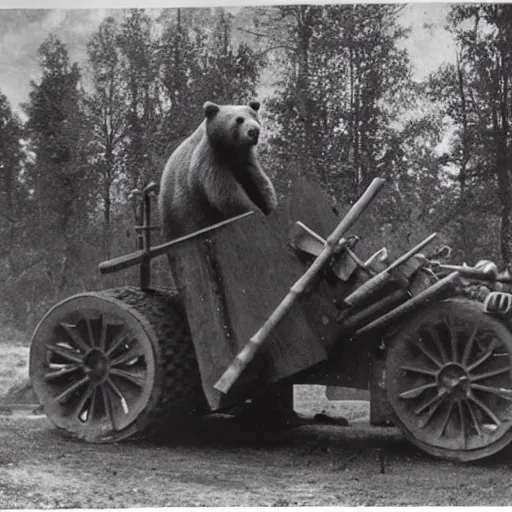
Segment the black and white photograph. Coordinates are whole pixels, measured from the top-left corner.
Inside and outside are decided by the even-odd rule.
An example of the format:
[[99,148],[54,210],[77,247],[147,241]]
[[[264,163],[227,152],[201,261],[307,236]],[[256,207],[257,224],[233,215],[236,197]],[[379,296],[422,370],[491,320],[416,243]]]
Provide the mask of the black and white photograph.
[[512,504],[512,353],[512,3],[395,3],[231,0],[63,3],[0,0],[0,509],[93,509],[203,507],[507,506]]

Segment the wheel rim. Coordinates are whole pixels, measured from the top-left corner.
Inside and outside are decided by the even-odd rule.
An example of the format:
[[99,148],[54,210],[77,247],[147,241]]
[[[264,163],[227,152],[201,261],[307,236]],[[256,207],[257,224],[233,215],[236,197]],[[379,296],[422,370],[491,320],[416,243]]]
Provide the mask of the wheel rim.
[[78,296],[58,305],[46,315],[37,328],[32,341],[30,360],[30,371],[35,390],[49,418],[58,426],[80,437],[90,441],[110,440],[112,436],[124,437],[120,435],[143,414],[151,398],[155,383],[155,355],[148,329],[134,311],[121,302],[117,303],[88,296]]
[[481,313],[478,309],[472,308],[472,314],[457,318],[457,303],[446,303],[447,308],[438,308],[407,330],[399,342],[392,345],[388,353],[388,397],[399,422],[415,441],[428,451],[437,455],[446,456],[449,451],[466,452],[452,457],[466,460],[492,454],[511,441],[510,429],[512,422],[512,344],[510,332],[496,320]]

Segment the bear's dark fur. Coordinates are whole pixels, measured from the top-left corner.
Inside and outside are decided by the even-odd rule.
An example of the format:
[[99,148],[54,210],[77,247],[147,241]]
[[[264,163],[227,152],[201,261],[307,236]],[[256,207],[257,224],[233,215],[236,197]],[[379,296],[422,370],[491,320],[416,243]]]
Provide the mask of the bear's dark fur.
[[240,105],[218,105],[207,101],[204,106],[205,118],[196,131],[183,142],[173,153],[165,166],[160,185],[159,206],[163,231],[166,241],[192,232],[233,216],[252,210],[260,209],[266,215],[275,208],[277,202],[274,188],[269,178],[259,166],[254,149],[260,133],[260,124],[256,114],[260,106],[258,102],[251,102],[248,106]]

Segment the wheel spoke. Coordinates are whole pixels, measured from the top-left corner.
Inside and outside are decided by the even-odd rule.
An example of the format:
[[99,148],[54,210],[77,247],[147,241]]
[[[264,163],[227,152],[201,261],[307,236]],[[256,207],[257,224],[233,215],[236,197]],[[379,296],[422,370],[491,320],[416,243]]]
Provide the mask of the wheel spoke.
[[442,437],[443,434],[445,430],[451,415],[453,409],[454,403],[455,402],[450,402],[449,405],[448,409],[443,420],[441,428],[437,436],[438,438]]
[[511,368],[510,366],[507,366],[502,368],[490,371],[480,374],[471,375],[470,377],[470,381],[473,382],[486,379],[489,378],[505,373],[509,372]]
[[107,323],[104,318],[105,317],[100,317],[101,319],[101,329],[100,336],[98,344],[98,347],[103,351],[105,351],[106,347],[107,327]]
[[90,418],[94,418],[96,413],[98,400],[98,387],[96,386],[92,394],[91,399],[88,416],[88,420]]
[[83,338],[77,326],[75,325],[64,323],[60,323],[60,325],[65,331],[68,335],[73,346],[83,353],[86,353],[91,347]]
[[441,357],[442,362],[445,363],[449,361],[449,359],[445,348],[434,326],[426,330],[433,341]]
[[93,331],[92,322],[92,321],[88,316],[85,320],[87,328],[87,330],[90,346],[93,347],[96,345],[95,340],[95,336]]
[[101,384],[100,387],[103,401],[105,409],[105,412],[107,420],[112,426],[113,430],[118,430],[115,420],[113,412],[113,408],[111,399],[107,384]]
[[472,406],[470,401],[466,400],[465,402],[469,411],[470,415],[470,417],[474,426],[478,436],[480,437],[482,436],[482,432],[480,428],[479,424]]
[[83,359],[83,355],[80,354],[65,347],[60,346],[56,345],[48,345],[47,347],[49,351],[65,359],[74,363],[82,363]]
[[123,342],[126,342],[126,335],[125,331],[121,329],[114,337],[106,353],[109,356],[113,354]]
[[453,327],[451,317],[448,315],[446,318],[446,324],[448,328],[451,343],[452,361],[458,362],[458,355],[457,338],[456,333]]
[[463,402],[459,401],[457,401],[457,406],[459,414],[460,422],[461,433],[464,441],[464,449],[466,449],[467,445],[466,425],[466,421],[463,409]]
[[[90,399],[96,387],[96,385],[90,382],[79,403],[74,409],[73,414],[81,420],[81,416],[87,401]],[[87,412],[87,417],[85,421],[88,421],[90,417],[91,404],[90,403]]]
[[493,338],[490,343],[488,349],[473,363],[467,367],[467,371],[470,372],[475,368],[479,366],[484,362],[491,356],[493,352],[496,347],[496,338]]
[[111,376],[114,375],[122,378],[134,384],[140,388],[143,388],[145,383],[145,376],[144,372],[139,372],[123,370],[118,368],[111,368],[110,373]]
[[89,382],[89,378],[88,376],[84,376],[84,377],[74,383],[68,387],[54,399],[61,404],[63,403],[68,399],[70,395],[81,387],[88,382]]
[[[420,428],[424,428],[429,422],[442,403],[443,402],[444,394],[439,394],[422,407],[415,411],[418,415],[422,412],[429,407],[432,407],[425,417],[420,420],[418,424]],[[419,414],[417,411],[421,411]]]
[[415,346],[430,360],[438,367],[436,368],[441,368],[444,364],[427,349],[424,346],[423,348],[422,341],[420,338],[419,343],[414,343]]
[[64,368],[60,368],[57,370],[49,371],[44,374],[44,379],[47,380],[51,380],[56,379],[62,376],[67,374],[72,373],[80,369],[80,365],[78,364],[68,364],[63,367]]
[[445,390],[438,392],[434,397],[429,400],[424,404],[415,409],[415,411],[414,411],[416,415],[420,415],[420,414],[431,406],[439,402],[440,403],[442,402],[447,393]]
[[512,401],[512,389],[500,388],[493,387],[479,384],[472,384],[472,389],[475,389],[490,393],[506,400]]
[[422,374],[431,376],[435,377],[436,376],[438,372],[437,370],[433,370],[429,368],[417,366],[416,366],[405,365],[400,367],[401,370],[408,371],[414,373]]
[[461,363],[464,367],[467,364],[473,345],[479,327],[479,323],[477,322],[476,322],[470,335],[465,347],[464,348],[463,356],[462,357]]
[[114,392],[119,399],[123,410],[125,414],[128,414],[129,410],[127,402],[125,398],[121,392],[112,380],[112,379],[108,378],[106,382]]
[[110,364],[112,368],[113,367],[119,365],[125,364],[132,360],[136,359],[143,355],[143,352],[140,347],[135,341],[128,351],[111,360]]
[[405,399],[410,399],[418,397],[421,394],[426,390],[436,387],[438,385],[434,382],[426,384],[425,384],[401,393],[399,395],[400,398]]
[[469,400],[471,401],[487,414],[488,417],[493,420],[496,425],[500,426],[502,422],[501,421],[487,405],[486,405],[472,394],[469,396]]

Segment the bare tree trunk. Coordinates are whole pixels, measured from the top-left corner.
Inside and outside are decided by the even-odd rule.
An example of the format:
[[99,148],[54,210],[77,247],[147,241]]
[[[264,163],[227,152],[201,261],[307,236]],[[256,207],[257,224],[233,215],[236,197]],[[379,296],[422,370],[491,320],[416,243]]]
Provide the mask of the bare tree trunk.
[[[508,81],[505,51],[502,47],[498,60],[499,76],[498,74],[496,93],[496,102],[499,102],[499,111],[495,106],[493,114],[496,131],[496,168],[495,170],[498,182],[498,191],[501,208],[501,225],[500,232],[501,252],[504,264],[508,266],[511,262],[511,257],[512,239],[510,218],[512,197],[510,188],[511,186],[509,166],[508,149],[509,124],[508,119]],[[501,91],[499,84],[501,78]]]
[[106,169],[103,194],[104,194],[103,200],[104,206],[104,231],[103,235],[104,245],[103,249],[104,255],[104,259],[110,259],[111,235],[111,193],[112,171],[112,155],[106,154]]
[[[470,150],[466,93],[464,83],[464,74],[458,51],[456,53],[456,62],[458,89],[461,109],[462,123],[462,134],[461,138],[462,148],[462,156],[460,164],[459,177],[459,194],[458,203],[460,211],[464,213],[466,206],[467,174],[467,168],[469,160]],[[470,237],[467,226],[465,222],[459,222],[460,237],[463,251],[465,256],[471,254],[471,248],[468,243]]]
[[468,126],[467,111],[466,98],[464,86],[464,76],[459,56],[457,51],[456,56],[456,60],[459,94],[462,117],[462,156],[459,177],[460,192],[459,199],[460,203],[463,203],[465,199],[467,172],[467,166],[469,159],[469,151]]
[[297,102],[304,127],[306,160],[304,168],[307,171],[314,171],[314,158],[312,150],[314,143],[314,134],[312,118],[310,93],[309,86],[309,73],[310,75],[309,62],[310,42],[313,34],[311,26],[311,12],[312,6],[296,6],[297,34],[298,38],[297,45],[297,57],[298,65],[296,86],[297,94]]

